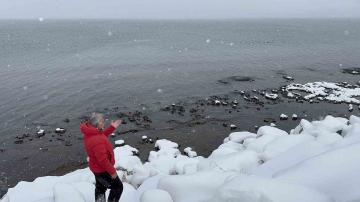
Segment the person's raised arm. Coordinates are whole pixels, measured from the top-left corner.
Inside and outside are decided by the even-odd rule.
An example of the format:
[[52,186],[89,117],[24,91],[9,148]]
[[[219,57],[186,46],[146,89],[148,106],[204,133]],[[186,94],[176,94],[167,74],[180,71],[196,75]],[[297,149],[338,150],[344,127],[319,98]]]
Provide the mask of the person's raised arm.
[[120,120],[112,121],[111,123],[103,132],[104,135],[108,137],[108,136],[114,132],[116,128],[117,128],[121,125],[122,121],[123,120],[118,119]]

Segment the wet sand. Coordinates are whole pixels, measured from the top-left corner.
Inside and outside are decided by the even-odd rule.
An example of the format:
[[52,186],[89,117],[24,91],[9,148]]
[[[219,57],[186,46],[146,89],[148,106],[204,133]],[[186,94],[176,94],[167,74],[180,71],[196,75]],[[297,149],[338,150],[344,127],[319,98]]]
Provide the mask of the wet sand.
[[[287,98],[279,94],[279,99],[274,100],[268,99],[263,95],[261,91],[272,92],[280,91],[281,87],[291,82],[287,75],[293,76],[297,83],[296,75],[287,74],[279,70],[274,86],[278,88],[260,89],[246,89],[230,90],[221,94],[204,97],[191,97],[184,99],[180,99],[173,103],[159,103],[151,107],[142,104],[136,109],[129,109],[123,106],[116,106],[96,110],[103,113],[110,119],[122,118],[125,123],[117,130],[116,135],[110,137],[112,141],[123,139],[128,144],[139,149],[141,160],[146,161],[149,151],[154,150],[154,143],[144,143],[140,138],[145,135],[154,140],[165,138],[180,144],[180,150],[190,146],[200,155],[207,156],[233,131],[257,131],[257,126],[268,125],[273,122],[280,128],[288,131],[296,126],[301,118],[312,120],[319,119],[329,114],[336,116],[348,117],[352,114],[359,115],[359,110],[357,106],[353,111],[349,111],[346,103],[337,104],[316,101],[311,103],[307,101]],[[37,177],[49,175],[62,175],[77,169],[86,167],[86,157],[82,144],[82,136],[79,130],[79,123],[87,117],[83,116],[77,117],[63,117],[62,123],[56,124],[65,128],[66,132],[62,134],[55,133],[55,126],[45,123],[37,123],[45,131],[45,135],[38,135],[36,128],[21,134],[5,143],[0,149],[1,162],[0,167],[1,172],[0,179],[0,195],[6,193],[7,188],[16,185],[20,180],[31,181]],[[256,78],[231,76],[217,81],[218,85],[233,85],[241,82],[256,83]],[[352,83],[356,83],[360,77],[353,71],[340,71],[331,73],[340,78],[336,82],[345,81]],[[279,115],[283,113],[289,116],[289,120],[280,120]],[[298,114],[298,120],[292,120],[291,114]],[[238,126],[235,130],[230,129],[231,124]]]

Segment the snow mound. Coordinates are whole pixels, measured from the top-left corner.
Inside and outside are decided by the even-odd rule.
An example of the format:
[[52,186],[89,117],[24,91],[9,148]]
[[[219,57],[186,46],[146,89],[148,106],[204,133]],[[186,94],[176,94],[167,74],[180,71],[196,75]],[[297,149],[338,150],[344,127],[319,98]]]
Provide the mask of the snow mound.
[[[115,157],[115,166],[119,176],[123,180],[124,190],[120,202],[150,202],[154,201],[173,202],[223,202],[230,201],[257,202],[349,202],[360,201],[360,194],[357,190],[360,184],[358,174],[360,166],[360,118],[352,115],[349,119],[326,116],[323,120],[309,122],[304,119],[300,121],[299,125],[288,133],[282,130],[269,126],[260,127],[256,134],[248,132],[233,132],[207,158],[195,155],[190,147],[183,150],[188,155],[182,155],[178,144],[167,140],[157,140],[155,150],[149,153],[148,162],[142,163],[137,155],[139,151],[128,145],[121,146],[114,149]],[[69,201],[90,202],[94,201],[94,177],[90,170],[86,168],[72,172],[66,175],[57,177],[53,176],[41,177],[31,182],[20,182],[14,187],[9,189],[1,202],[21,202],[25,201],[56,202]],[[314,90],[310,92],[323,96],[321,92]]]

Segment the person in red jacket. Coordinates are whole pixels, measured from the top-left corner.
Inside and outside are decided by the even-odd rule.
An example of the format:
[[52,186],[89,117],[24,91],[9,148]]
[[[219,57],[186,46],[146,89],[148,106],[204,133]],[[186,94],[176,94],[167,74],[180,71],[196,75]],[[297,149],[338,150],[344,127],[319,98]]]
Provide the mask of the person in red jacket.
[[112,145],[108,139],[109,135],[113,133],[117,127],[121,124],[121,120],[112,121],[110,125],[105,129],[105,120],[103,115],[99,113],[93,113],[88,121],[84,122],[80,124],[80,129],[84,136],[84,144],[88,157],[88,161],[90,170],[94,173],[96,182],[95,189],[95,198],[96,202],[101,201],[105,201],[105,193],[107,189],[110,189],[110,193],[108,198],[108,202],[118,202],[120,198],[123,191],[123,185],[121,181],[117,175],[116,169],[114,167],[115,161],[113,149]]

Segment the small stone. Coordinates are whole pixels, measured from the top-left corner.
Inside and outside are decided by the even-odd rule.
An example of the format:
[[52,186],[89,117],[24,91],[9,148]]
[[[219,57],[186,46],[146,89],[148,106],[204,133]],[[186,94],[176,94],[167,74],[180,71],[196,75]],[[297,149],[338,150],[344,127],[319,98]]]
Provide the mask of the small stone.
[[280,116],[280,120],[287,120],[288,118],[288,116],[284,114],[281,114]]
[[276,100],[278,98],[278,94],[272,94],[266,93],[265,96],[265,98],[273,100]]
[[231,130],[233,130],[237,129],[237,126],[235,124],[231,124],[230,127]]
[[222,127],[228,127],[228,124],[226,123],[221,124],[224,126]]
[[275,122],[276,122],[275,119],[271,118],[264,118],[264,122],[268,123]]
[[66,129],[62,128],[56,128],[55,131],[55,133],[62,134],[66,132]]
[[63,122],[68,123],[70,122],[70,119],[69,118],[65,118],[63,121]]
[[45,135],[45,130],[41,129],[37,132],[37,137],[39,138]]
[[298,115],[297,114],[293,114],[292,116],[292,120],[297,120],[298,119]]
[[23,144],[25,142],[21,139],[20,140],[16,140],[15,139],[14,144]]
[[125,141],[123,140],[118,140],[116,141],[115,142],[115,146],[120,147],[125,145]]
[[290,81],[294,80],[294,78],[290,76],[283,76],[283,78]]
[[349,108],[348,109],[351,113],[353,110],[354,109],[352,104],[349,104]]
[[141,154],[137,151],[132,151],[133,155],[135,156],[139,156]]

